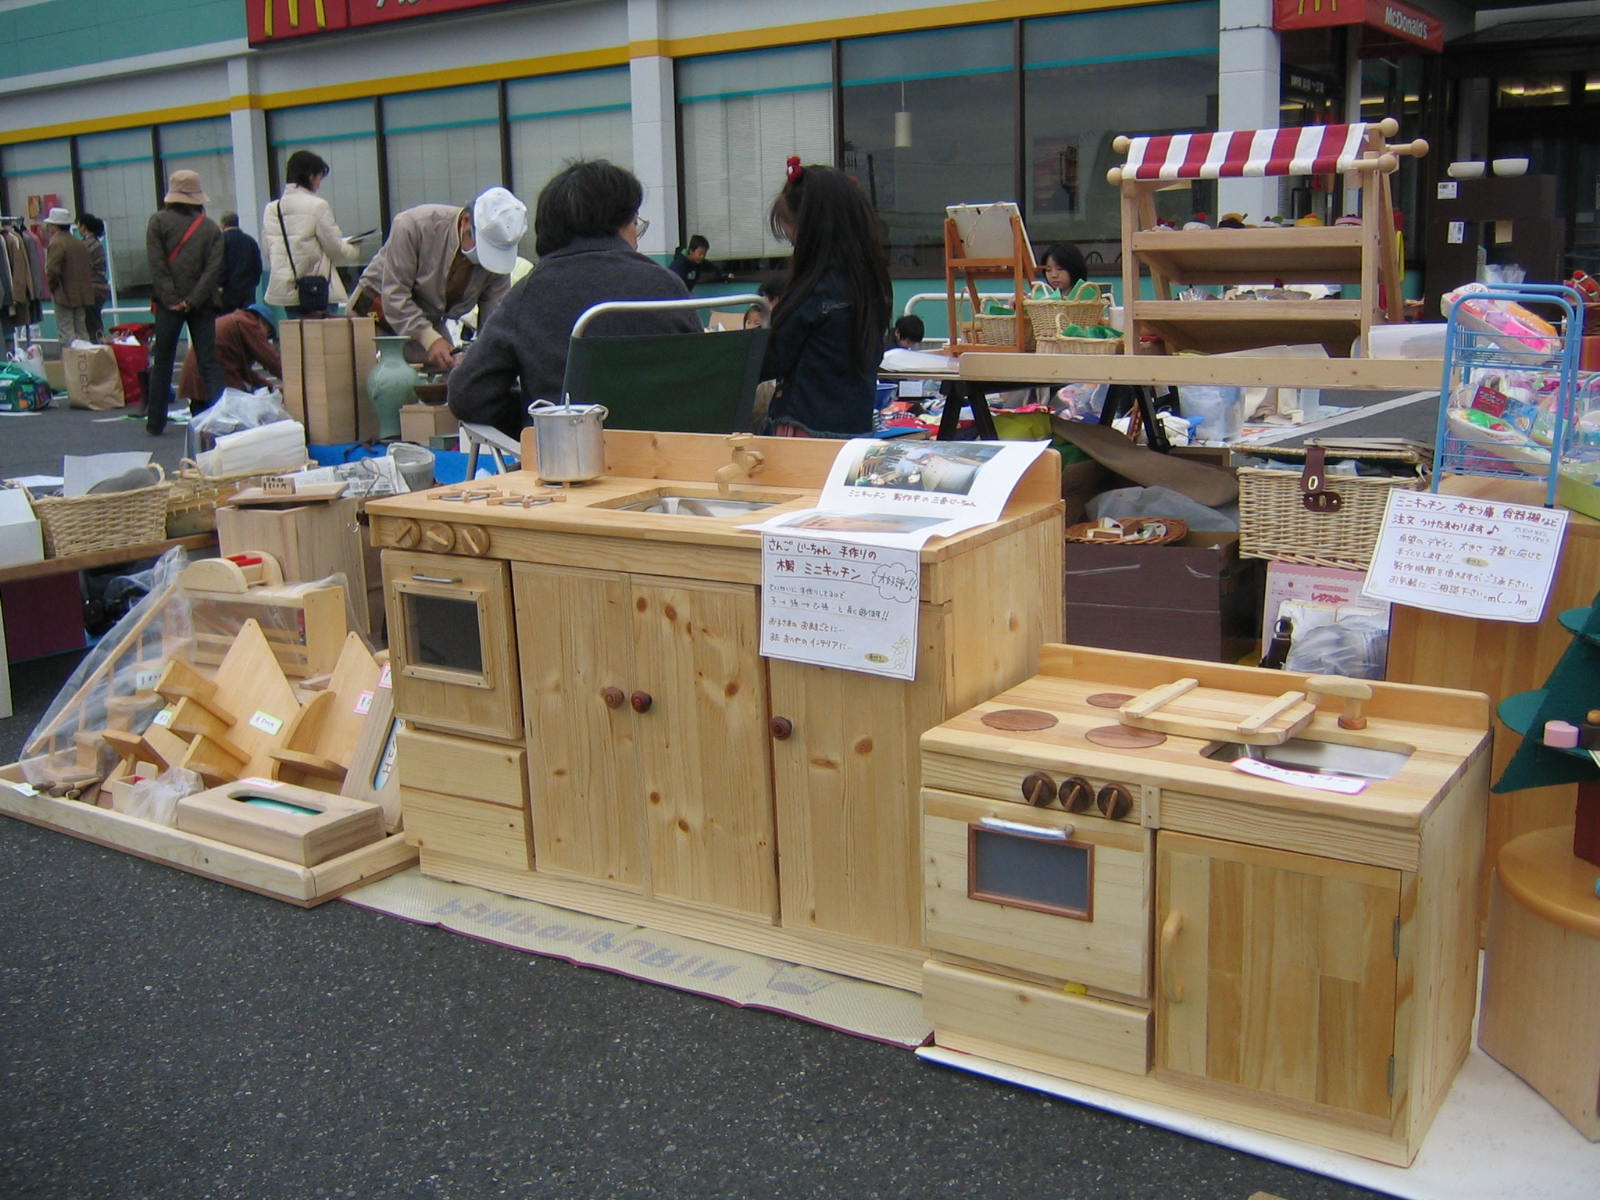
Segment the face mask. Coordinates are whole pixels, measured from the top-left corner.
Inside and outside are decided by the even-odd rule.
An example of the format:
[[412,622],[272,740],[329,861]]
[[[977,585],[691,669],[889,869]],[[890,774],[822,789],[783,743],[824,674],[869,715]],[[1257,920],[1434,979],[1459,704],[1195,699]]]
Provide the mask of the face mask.
[[477,265],[479,264],[478,247],[475,245],[469,249],[462,250],[463,257],[470,263]]

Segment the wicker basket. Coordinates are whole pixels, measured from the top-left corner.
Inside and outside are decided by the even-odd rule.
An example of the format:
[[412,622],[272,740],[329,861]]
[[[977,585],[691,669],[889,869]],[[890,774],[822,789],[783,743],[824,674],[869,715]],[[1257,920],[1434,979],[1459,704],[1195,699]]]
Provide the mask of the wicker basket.
[[180,463],[179,470],[168,480],[171,487],[168,500],[166,522],[166,537],[178,537],[212,531],[217,528],[216,507],[226,503],[236,492],[252,487],[260,486],[265,479],[290,472],[292,468],[263,473],[258,472],[223,476],[207,476],[200,471],[194,460],[185,458]]
[[1038,351],[1045,354],[1074,354],[1107,355],[1122,353],[1123,348],[1122,338],[1096,338],[1053,336],[1044,336],[1036,339]]
[[1005,314],[979,314],[976,319],[978,342],[985,345],[1012,346],[1016,344],[1017,327],[1015,315]]
[[1326,475],[1324,489],[1339,494],[1342,502],[1337,512],[1313,512],[1304,506],[1301,470],[1292,469],[1295,463],[1304,465],[1305,449],[1242,445],[1236,448],[1241,453],[1269,457],[1292,464],[1289,469],[1243,466],[1237,469],[1239,492],[1239,552],[1243,556],[1314,566],[1366,570],[1376,545],[1389,493],[1394,490],[1425,491],[1429,482],[1428,467],[1414,454],[1395,452],[1328,453],[1329,464],[1353,458],[1403,472],[1391,475]]
[[1039,339],[1056,337],[1061,326],[1076,324],[1084,327],[1105,324],[1112,297],[1110,289],[1103,289],[1096,299],[1083,300],[1030,298],[1024,301],[1024,312],[1031,324],[1035,337]]
[[34,512],[41,523],[46,557],[58,557],[157,542],[165,539],[168,498],[172,487],[157,464],[153,464],[161,476],[161,482],[129,491],[69,497],[39,497],[31,499]]

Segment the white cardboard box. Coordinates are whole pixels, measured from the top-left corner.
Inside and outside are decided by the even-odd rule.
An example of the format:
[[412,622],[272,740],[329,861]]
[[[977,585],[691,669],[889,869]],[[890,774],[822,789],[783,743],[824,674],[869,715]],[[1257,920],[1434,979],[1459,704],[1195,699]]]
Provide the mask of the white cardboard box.
[[43,560],[44,556],[41,524],[35,517],[26,496],[21,490],[13,488],[0,488],[0,567],[24,564]]

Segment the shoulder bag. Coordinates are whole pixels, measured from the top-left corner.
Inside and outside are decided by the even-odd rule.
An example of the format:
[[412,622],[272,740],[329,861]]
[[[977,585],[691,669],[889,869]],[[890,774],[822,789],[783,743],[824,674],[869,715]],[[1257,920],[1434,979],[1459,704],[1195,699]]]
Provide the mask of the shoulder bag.
[[283,217],[280,200],[277,204],[277,216],[284,238],[286,254],[296,286],[298,307],[308,313],[325,312],[329,306],[329,278],[324,275],[300,275],[295,267],[290,240]]

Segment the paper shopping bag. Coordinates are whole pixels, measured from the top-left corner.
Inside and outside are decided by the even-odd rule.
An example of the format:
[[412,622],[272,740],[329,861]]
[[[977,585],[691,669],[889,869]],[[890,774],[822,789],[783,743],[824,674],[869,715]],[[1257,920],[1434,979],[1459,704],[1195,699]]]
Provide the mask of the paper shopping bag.
[[77,347],[69,345],[63,348],[62,359],[70,407],[104,410],[124,407],[124,396],[116,356],[110,346]]

